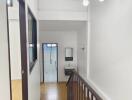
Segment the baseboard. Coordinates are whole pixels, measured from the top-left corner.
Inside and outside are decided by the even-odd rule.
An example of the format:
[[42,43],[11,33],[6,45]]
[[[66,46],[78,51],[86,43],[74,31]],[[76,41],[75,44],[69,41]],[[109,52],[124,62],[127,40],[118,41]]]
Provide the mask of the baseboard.
[[87,81],[92,88],[97,92],[100,97],[102,97],[103,100],[112,100],[107,96],[109,95],[105,95],[107,94],[103,92],[93,81],[89,78],[88,77]]
[[66,84],[68,82],[64,81],[60,81],[62,82],[58,82],[58,84]]

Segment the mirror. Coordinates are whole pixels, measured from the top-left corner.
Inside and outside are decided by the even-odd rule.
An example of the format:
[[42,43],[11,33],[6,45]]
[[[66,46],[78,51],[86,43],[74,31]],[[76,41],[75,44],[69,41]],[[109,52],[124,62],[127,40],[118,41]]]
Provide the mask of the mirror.
[[65,48],[65,61],[73,61],[73,48]]

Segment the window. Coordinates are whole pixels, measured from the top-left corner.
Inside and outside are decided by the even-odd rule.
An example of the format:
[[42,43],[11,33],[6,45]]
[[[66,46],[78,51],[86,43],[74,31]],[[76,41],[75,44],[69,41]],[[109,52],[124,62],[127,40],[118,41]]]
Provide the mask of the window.
[[32,13],[30,9],[28,9],[28,36],[29,50],[29,60],[30,72],[31,72],[37,59],[37,23],[35,18]]

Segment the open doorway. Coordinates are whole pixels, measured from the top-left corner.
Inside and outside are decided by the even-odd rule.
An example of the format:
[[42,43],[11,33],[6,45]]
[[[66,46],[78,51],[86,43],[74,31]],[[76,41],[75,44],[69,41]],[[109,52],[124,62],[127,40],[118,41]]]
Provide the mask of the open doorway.
[[[20,43],[20,24],[19,9],[19,1],[17,0],[12,3],[14,4],[8,5],[8,19],[9,33],[9,37],[10,53],[10,65],[11,73],[10,71],[11,75],[11,84],[12,100],[20,100],[24,99],[22,97],[22,82],[21,67],[21,58]],[[13,10],[15,9],[16,11]],[[14,14],[14,18],[13,16]]]
[[[25,1],[21,0],[15,0],[13,3],[12,0],[8,0],[7,4],[8,4],[7,12],[8,14],[7,21],[8,19],[8,29],[9,37],[8,35],[9,46],[9,50],[10,66],[11,88],[11,100],[28,100],[28,81],[27,77],[28,73],[27,66],[28,68],[27,58],[27,54],[26,39],[26,12]],[[9,3],[10,2],[12,3]]]
[[54,83],[58,82],[58,44],[56,43],[43,43],[42,46],[43,62],[43,82],[48,83]]

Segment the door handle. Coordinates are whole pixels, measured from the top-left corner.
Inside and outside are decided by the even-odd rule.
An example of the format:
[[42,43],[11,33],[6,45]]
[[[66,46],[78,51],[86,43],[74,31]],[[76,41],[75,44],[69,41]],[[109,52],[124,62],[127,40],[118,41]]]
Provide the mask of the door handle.
[[25,73],[24,70],[21,70],[21,74],[23,75]]

